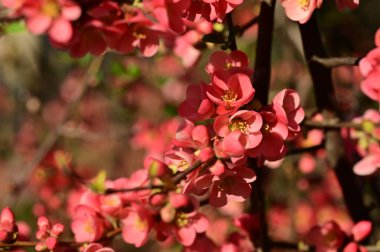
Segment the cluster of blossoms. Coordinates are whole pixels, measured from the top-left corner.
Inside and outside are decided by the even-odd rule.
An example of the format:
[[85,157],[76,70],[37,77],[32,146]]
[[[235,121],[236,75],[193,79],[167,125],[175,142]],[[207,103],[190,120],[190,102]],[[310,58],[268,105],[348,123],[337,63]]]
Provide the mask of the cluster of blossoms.
[[[379,112],[369,108],[362,117],[354,119],[353,122],[362,125],[362,130],[352,129],[352,136],[358,140],[357,149],[359,155],[363,157],[354,167],[354,172],[359,175],[369,175],[374,173],[380,166],[380,134],[379,130],[380,116]],[[375,44],[377,47],[369,52],[359,63],[359,68],[364,78],[361,83],[361,89],[364,94],[371,99],[379,103],[380,101],[380,28],[375,35]]]
[[[301,23],[305,23],[309,20],[313,13],[315,9],[319,8],[322,4],[323,0],[281,0],[282,6],[284,7],[287,17],[293,21],[297,21]],[[344,8],[348,8],[353,9],[359,6],[359,0],[335,0],[336,4],[339,10],[343,10]]]
[[364,240],[371,233],[372,227],[371,222],[367,221],[361,221],[357,223],[353,226],[351,230],[351,234],[346,234],[340,227],[337,223],[333,221],[329,221],[320,226],[319,225],[312,228],[311,229],[308,234],[307,241],[308,244],[315,246],[317,252],[330,251],[342,251],[346,252],[367,251],[365,247],[360,245],[360,242]]
[[199,52],[192,46],[200,40],[202,35],[212,32],[212,21],[222,21],[226,15],[243,2],[242,0],[213,0],[195,1],[188,0],[172,1],[148,0],[131,2],[125,1],[110,1],[106,0],[98,1],[52,0],[23,0],[19,1],[7,0],[0,1],[5,7],[10,9],[12,17],[21,17],[25,18],[28,29],[35,34],[47,33],[53,45],[59,48],[69,50],[72,56],[81,57],[88,53],[99,55],[110,49],[123,53],[130,53],[137,47],[145,57],[151,57],[158,51],[160,37],[164,40],[166,46],[177,52],[187,52],[197,59]]
[[56,248],[58,240],[57,239],[62,233],[64,229],[64,228],[63,224],[59,223],[57,223],[53,225],[52,226],[50,222],[46,217],[42,216],[41,215],[38,219],[37,226],[38,224],[38,230],[36,234],[36,239],[40,240],[35,247],[36,251],[45,251],[46,249],[53,250]]
[[[267,160],[274,161],[283,158],[286,152],[285,141],[294,138],[300,131],[299,125],[305,114],[300,105],[299,95],[293,90],[284,90],[277,94],[269,106],[261,106],[253,101],[255,91],[250,80],[253,71],[248,67],[248,60],[244,52],[236,51],[229,53],[218,51],[213,54],[205,69],[211,78],[211,84],[190,85],[187,91],[187,99],[180,105],[179,112],[186,120],[180,125],[170,150],[165,153],[163,158],[147,157],[144,162],[144,169],[138,170],[128,178],[120,178],[113,181],[106,181],[104,185],[105,194],[99,194],[89,191],[83,193],[75,209],[71,227],[77,242],[96,242],[118,226],[125,242],[139,247],[145,244],[151,231],[155,231],[157,240],[164,241],[174,237],[177,242],[190,249],[199,246],[212,243],[204,234],[209,225],[209,220],[200,210],[198,197],[205,199],[213,207],[222,207],[231,202],[241,202],[246,200],[251,192],[251,184],[256,178],[255,172],[247,166],[248,157],[256,158],[260,166]],[[236,235],[245,239],[248,236]],[[227,246],[240,247],[232,244]]]

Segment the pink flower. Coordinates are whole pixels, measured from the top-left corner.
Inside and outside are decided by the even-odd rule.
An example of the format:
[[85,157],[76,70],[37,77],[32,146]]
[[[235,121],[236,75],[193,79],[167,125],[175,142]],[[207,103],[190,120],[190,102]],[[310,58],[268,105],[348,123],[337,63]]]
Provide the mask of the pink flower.
[[143,56],[150,57],[154,55],[158,50],[159,43],[159,39],[158,32],[150,28],[154,24],[151,20],[144,16],[143,12],[139,9],[133,7],[129,7],[126,11],[125,15],[125,19],[116,23],[115,26],[117,28],[124,31],[122,34],[109,45],[111,48],[123,53],[128,53],[132,52],[135,48],[139,48]]
[[215,109],[213,103],[207,98],[206,91],[206,84],[202,82],[198,85],[189,85],[186,92],[186,100],[181,103],[178,109],[178,113],[183,117],[194,122],[196,121],[200,121],[208,119],[215,113]]
[[210,188],[210,192],[209,201],[211,206],[217,207],[221,207],[232,201],[235,202],[243,202],[250,196],[251,192],[251,188],[250,183],[256,179],[256,175],[251,169],[242,167],[238,167],[230,169],[227,168],[223,174],[219,176],[216,176],[212,174],[207,174],[199,177],[195,182],[194,187],[197,187],[201,189]]
[[203,125],[199,125],[195,126],[191,121],[185,120],[179,127],[176,134],[175,139],[173,139],[173,141],[174,145],[180,147],[184,148],[188,148],[201,149],[209,146],[210,144],[210,138],[207,127]]
[[0,242],[8,243],[12,243],[16,241],[18,237],[18,228],[15,222],[15,219],[13,213],[10,209],[10,208],[7,207],[2,210],[0,217]]
[[211,56],[209,62],[206,66],[206,72],[211,75],[217,71],[228,71],[234,73],[243,73],[247,75],[251,75],[253,73],[252,69],[248,67],[248,57],[244,52],[240,51],[232,51],[231,53],[227,53],[224,51],[215,51]]
[[380,47],[378,47],[369,52],[366,57],[362,59],[359,63],[359,68],[362,74],[365,78],[361,83],[361,89],[363,93],[373,100],[380,102]]
[[148,235],[154,223],[151,215],[149,211],[143,207],[134,204],[128,211],[127,217],[122,219],[122,237],[125,242],[130,244],[134,244],[136,247],[140,247],[145,244],[148,238]]
[[21,9],[21,13],[22,13],[27,17],[26,23],[28,28],[32,33],[37,34],[41,34],[47,32],[49,33],[49,37],[54,41],[60,43],[66,43],[72,38],[73,34],[73,28],[71,22],[76,20],[80,17],[81,13],[81,9],[79,5],[69,0],[40,0],[32,4],[27,2]]
[[188,168],[193,164],[195,160],[195,156],[191,153],[183,151],[182,151],[170,150],[172,151],[168,151],[165,155],[165,162],[173,172],[174,173],[180,171],[180,172],[184,171]]
[[283,7],[285,8],[285,12],[288,18],[294,21],[298,21],[302,24],[307,22],[311,16],[314,10],[314,9],[319,8],[322,2],[322,0],[282,0],[281,2]]
[[301,107],[300,98],[298,94],[295,90],[289,89],[284,89],[276,95],[273,99],[273,103],[279,104],[285,111],[288,122],[288,127],[289,131],[288,134],[287,139],[292,139],[297,136],[301,129],[299,125],[302,121],[304,119],[305,115],[303,108]]
[[283,108],[275,103],[260,112],[263,119],[263,125],[261,129],[262,135],[263,133],[263,138],[259,145],[256,147],[247,151],[247,155],[253,157],[259,157],[259,163],[262,164],[266,160],[271,161],[275,161],[283,158],[286,152],[286,147],[284,142],[288,135],[288,126],[286,114]]
[[216,117],[214,124],[214,129],[217,135],[222,137],[226,137],[230,132],[240,132],[241,136],[239,140],[241,140],[242,146],[246,149],[250,149],[258,146],[262,138],[262,135],[260,130],[262,126],[262,119],[260,114],[254,111],[243,110],[239,110],[231,116],[223,115]]
[[229,77],[227,81],[220,79],[213,79],[212,84],[205,87],[207,95],[211,101],[218,105],[217,110],[217,114],[223,114],[232,113],[242,106],[246,104],[251,101],[254,95],[254,90],[251,82],[248,76],[242,73],[238,73]]
[[377,171],[378,168],[380,168],[380,146],[376,143],[371,145],[370,144],[369,154],[368,154],[361,160],[354,165],[353,170],[355,174],[363,176],[370,175]]
[[343,251],[344,252],[354,252],[358,251],[365,252],[368,250],[363,246],[360,246],[358,243],[363,240],[371,233],[372,227],[372,223],[369,221],[361,221],[357,223],[356,223],[352,229],[352,235],[353,241],[352,241],[346,245]]
[[63,224],[59,223],[57,223],[52,226],[50,222],[46,217],[42,216],[41,215],[38,219],[38,230],[36,234],[36,239],[40,240],[36,245],[35,247],[36,251],[43,251],[49,249],[49,250],[53,250],[57,247],[58,242],[57,238],[63,233],[64,228]]
[[177,1],[171,0],[167,0],[163,1],[159,0],[151,0],[147,1],[144,1],[144,7],[148,10],[152,11],[154,16],[165,29],[170,29],[177,33],[181,33],[185,31],[185,26],[183,21],[181,17],[184,12],[186,11],[190,4],[191,0],[181,0]]
[[338,224],[333,221],[329,221],[321,226],[315,226],[308,232],[307,239],[310,244],[316,247],[316,251],[318,252],[333,251],[337,251],[342,245],[345,237],[345,233],[341,229]]
[[196,44],[201,41],[202,37],[201,33],[195,30],[190,30],[181,36],[176,36],[175,38],[174,49],[173,49],[175,54],[179,57],[182,62],[183,66],[188,68],[194,66],[197,62],[201,55],[201,51],[195,47]]
[[96,240],[100,239],[104,232],[104,228],[103,219],[99,217],[97,213],[92,209],[88,207],[83,205],[79,205],[76,209],[71,223],[71,228],[75,236],[75,241],[79,243],[90,242],[96,241]]
[[180,211],[176,211],[175,218],[171,223],[167,223],[161,222],[157,227],[157,231],[160,235],[164,237],[168,237],[174,234],[177,241],[181,244],[185,246],[189,246],[193,244],[195,240],[198,233],[204,233],[207,229],[209,222],[207,218],[203,214],[196,212],[187,213]]

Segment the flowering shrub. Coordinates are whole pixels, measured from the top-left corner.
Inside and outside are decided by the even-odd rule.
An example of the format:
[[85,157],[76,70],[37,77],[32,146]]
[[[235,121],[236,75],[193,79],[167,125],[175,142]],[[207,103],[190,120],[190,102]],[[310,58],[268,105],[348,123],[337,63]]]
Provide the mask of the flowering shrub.
[[[48,43],[54,47],[56,64],[72,64],[61,71],[69,76],[57,90],[58,97],[49,100],[15,88],[14,103],[23,98],[28,120],[14,120],[15,140],[14,154],[29,161],[22,172],[14,171],[16,182],[7,189],[16,195],[26,190],[37,199],[31,203],[30,211],[37,219],[37,226],[15,221],[22,215],[15,202],[6,202],[0,216],[0,250],[22,251],[30,247],[37,251],[67,251],[100,252],[124,251],[131,246],[146,251],[171,250],[196,251],[265,251],[287,249],[305,251],[367,251],[369,245],[378,250],[376,217],[373,212],[379,207],[378,169],[380,165],[379,127],[380,115],[371,102],[380,102],[380,28],[375,34],[375,47],[363,58],[327,58],[315,15],[326,4],[321,0],[284,0],[280,2],[288,19],[299,22],[301,41],[293,41],[295,47],[301,45],[311,76],[300,63],[270,62],[275,18],[275,1],[209,0],[145,0],[141,1],[77,0],[1,0],[5,37],[18,25],[36,35],[48,35]],[[341,82],[360,82],[360,90],[369,100],[364,114],[351,120],[355,105],[343,103],[348,99]],[[11,97],[0,84],[0,117],[13,111]],[[359,0],[335,0],[340,12],[359,8]],[[3,160],[3,149],[0,148],[0,166],[13,167],[15,161]],[[18,81],[21,74],[4,73],[4,81]],[[303,82],[313,82],[315,99],[310,102],[306,98],[312,88]],[[40,130],[46,123],[50,132],[40,146],[38,141],[46,136]],[[331,68],[359,65],[352,71],[340,68],[332,74]],[[260,16],[246,10],[260,8]],[[256,42],[251,45],[244,40],[245,36]],[[282,176],[276,183],[272,183],[275,176]],[[246,16],[251,17],[248,22],[242,23]],[[256,54],[249,50],[256,45]]]

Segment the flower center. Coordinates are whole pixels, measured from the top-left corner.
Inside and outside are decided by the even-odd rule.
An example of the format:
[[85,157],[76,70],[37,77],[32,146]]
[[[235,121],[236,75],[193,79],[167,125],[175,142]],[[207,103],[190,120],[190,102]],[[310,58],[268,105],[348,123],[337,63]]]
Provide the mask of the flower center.
[[135,31],[137,32],[133,32],[132,35],[137,39],[143,40],[146,39],[147,36],[143,33],[141,32]]
[[177,168],[178,166],[178,170],[182,171],[186,170],[189,166],[189,163],[187,161],[183,160],[181,160],[178,165]]
[[221,96],[222,100],[225,102],[230,103],[236,101],[238,96],[236,92],[233,90],[228,90],[224,92],[226,93],[225,94]]
[[176,214],[176,217],[175,222],[177,226],[181,228],[182,227],[187,226],[189,223],[189,221],[186,214],[181,212],[180,212]]
[[230,131],[234,131],[238,130],[242,132],[243,133],[248,133],[248,123],[244,121],[237,119],[238,120],[233,120],[232,123],[229,124],[229,129]]
[[264,123],[261,129],[261,131],[263,134],[264,135],[268,135],[271,131],[271,127],[268,123]]
[[299,5],[303,10],[307,10],[309,5],[309,0],[298,0]]
[[60,12],[59,5],[54,1],[49,0],[44,4],[43,4],[42,8],[42,12],[46,15],[53,18],[59,16]]

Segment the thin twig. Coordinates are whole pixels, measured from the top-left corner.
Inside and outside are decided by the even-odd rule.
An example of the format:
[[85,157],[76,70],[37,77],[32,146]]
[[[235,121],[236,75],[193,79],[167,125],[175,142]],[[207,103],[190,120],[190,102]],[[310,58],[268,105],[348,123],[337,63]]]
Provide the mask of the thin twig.
[[176,184],[178,183],[187,176],[187,175],[195,170],[200,167],[205,168],[209,167],[213,165],[217,159],[215,156],[213,156],[205,162],[203,163],[199,160],[197,161],[191,166],[184,171],[176,175],[173,179],[173,183]]
[[340,129],[345,128],[350,128],[358,130],[363,130],[363,126],[361,123],[347,122],[342,122],[334,120],[322,121],[321,122],[308,120],[302,123],[302,126],[315,129],[332,130]]
[[325,147],[325,142],[320,143],[320,144],[308,147],[296,149],[292,149],[287,152],[286,154],[287,156],[292,155],[299,154],[307,152],[314,152],[319,150]]
[[109,194],[120,193],[132,192],[148,190],[156,189],[160,189],[165,188],[161,185],[154,186],[152,185],[148,185],[150,186],[137,187],[133,188],[117,189],[107,189],[104,194],[109,195]]
[[[9,243],[4,243],[0,242],[0,248],[23,247],[25,248],[30,247],[34,247],[39,243],[36,241],[16,241],[16,242],[8,244]],[[67,240],[65,241],[58,241],[57,247],[79,247],[87,243],[88,242],[83,243],[79,243],[73,240]],[[99,241],[104,241],[109,240],[118,235],[122,232],[121,228],[117,228],[115,229],[110,231],[105,234]]]
[[325,67],[330,68],[342,66],[356,66],[358,65],[361,58],[353,57],[339,57],[323,58],[315,55],[311,57],[311,61],[317,62]]

